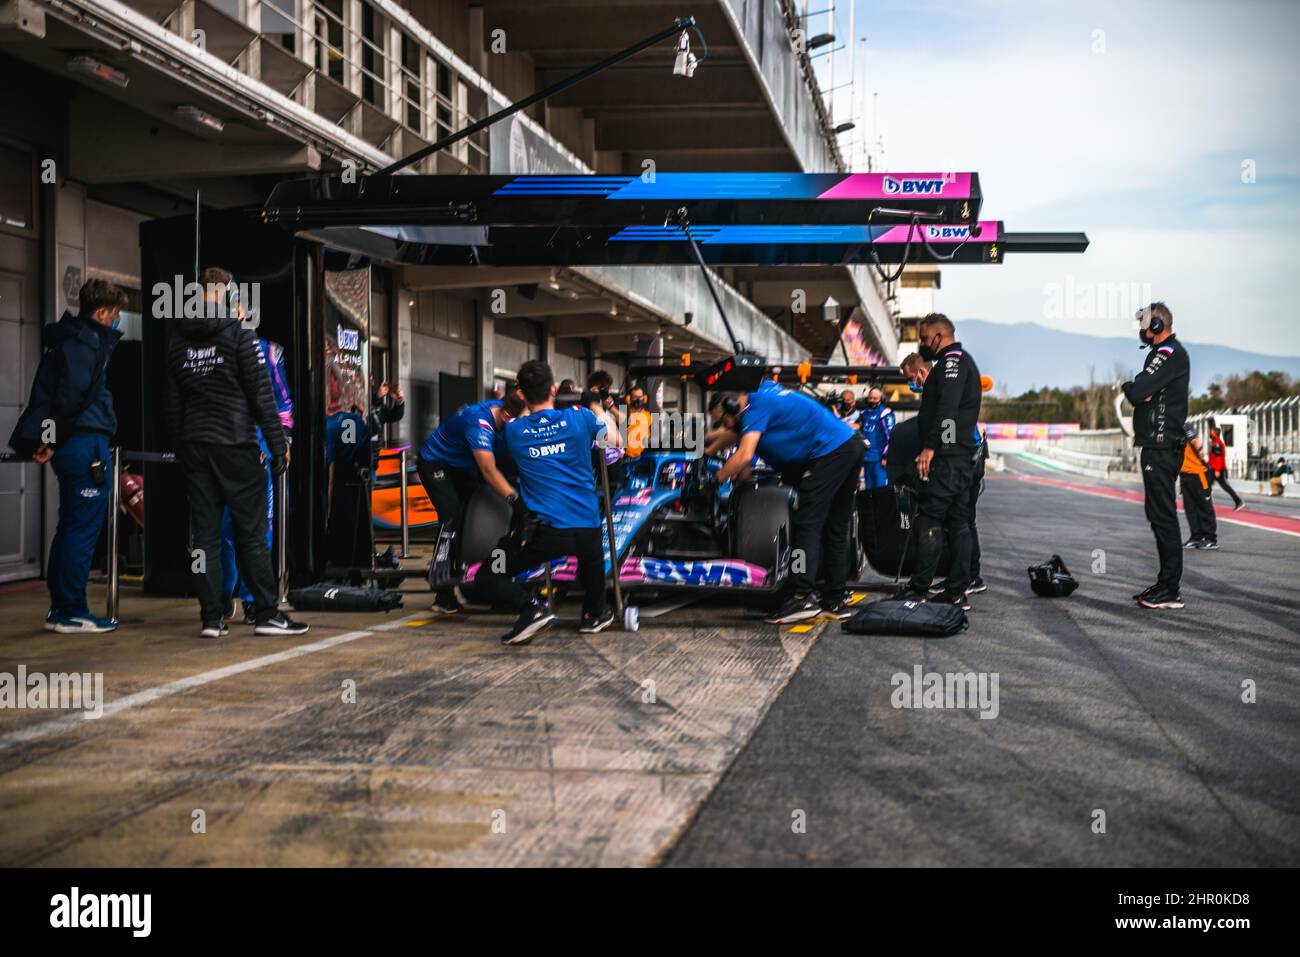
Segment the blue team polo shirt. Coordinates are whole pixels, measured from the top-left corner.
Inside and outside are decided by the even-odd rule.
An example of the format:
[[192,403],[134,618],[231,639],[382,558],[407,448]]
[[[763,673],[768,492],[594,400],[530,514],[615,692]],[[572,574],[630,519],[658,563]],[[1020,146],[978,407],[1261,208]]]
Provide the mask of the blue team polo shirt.
[[783,468],[807,462],[832,452],[853,437],[855,431],[823,405],[804,394],[786,389],[771,380],[765,380],[756,391],[749,394],[747,404],[740,417],[741,434],[761,433],[757,450],[758,456],[775,466]]
[[422,460],[442,463],[458,469],[478,469],[473,456],[474,451],[493,452],[496,427],[493,410],[502,404],[500,400],[488,400],[472,405],[464,406],[452,416],[443,420],[435,431],[429,435],[421,448],[419,456]]
[[605,434],[606,428],[588,408],[571,407],[562,410],[548,409],[525,415],[506,424],[504,431],[505,447],[517,467],[521,493],[525,506],[553,528],[595,528],[601,524],[591,454],[591,444]]

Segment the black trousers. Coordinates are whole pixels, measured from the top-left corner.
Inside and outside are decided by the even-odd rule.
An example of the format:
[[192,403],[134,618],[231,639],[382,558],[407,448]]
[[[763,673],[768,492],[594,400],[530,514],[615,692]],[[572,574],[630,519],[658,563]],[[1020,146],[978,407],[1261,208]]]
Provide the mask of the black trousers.
[[578,560],[577,579],[583,591],[583,613],[597,617],[606,611],[604,560],[601,528],[555,528],[538,521],[528,521],[521,535],[504,537],[500,543],[504,561],[500,564],[493,560],[483,562],[475,579],[476,592],[494,606],[504,607],[519,612],[533,599],[529,587],[512,579],[516,574],[556,558],[574,556]]
[[[819,572],[823,572],[824,585],[821,597],[827,605],[843,598],[849,563],[849,536],[864,448],[862,440],[855,435],[833,451],[808,462],[792,483],[798,494],[791,535],[792,556],[791,593],[801,595],[814,593]],[[822,570],[823,554],[826,566]]]
[[1209,480],[1209,473],[1180,473],[1179,477],[1185,513],[1188,522],[1191,538],[1217,541],[1217,521],[1212,502],[1212,486]]
[[[465,507],[470,497],[476,489],[484,484],[480,472],[476,469],[472,471],[449,466],[444,463],[417,459],[417,470],[422,486],[437,511],[439,519],[439,536],[444,531],[457,531],[461,526]],[[452,588],[438,589],[436,599],[439,605],[446,608],[455,607],[456,601]],[[453,554],[453,563],[459,560],[459,550]]]
[[972,582],[981,576],[981,549],[977,526],[977,503],[983,489],[985,470],[985,461],[982,456],[974,471],[969,496],[970,559],[969,566],[969,577]]
[[200,555],[190,559],[194,568],[194,586],[199,599],[203,622],[219,621],[224,615],[221,525],[224,510],[229,508],[237,564],[253,595],[254,613],[259,623],[271,618],[277,610],[276,584],[266,540],[266,470],[257,445],[233,446],[193,442],[180,445],[179,459],[183,467],[189,495],[191,531]]
[[1183,555],[1176,507],[1175,486],[1183,458],[1183,449],[1142,448],[1140,457],[1145,497],[1145,512],[1155,537],[1159,564],[1157,584],[1177,592],[1180,586]]
[[1226,478],[1226,470],[1221,470],[1216,472],[1212,470],[1209,474],[1210,480],[1218,483],[1229,495],[1236,507],[1242,505],[1242,500],[1229,483]]
[[914,592],[928,592],[941,560],[945,534],[948,540],[951,559],[946,584],[950,590],[964,591],[971,581],[972,540],[975,463],[968,451],[949,454],[936,454],[932,459],[928,480],[919,483],[917,526],[917,566],[909,584]]

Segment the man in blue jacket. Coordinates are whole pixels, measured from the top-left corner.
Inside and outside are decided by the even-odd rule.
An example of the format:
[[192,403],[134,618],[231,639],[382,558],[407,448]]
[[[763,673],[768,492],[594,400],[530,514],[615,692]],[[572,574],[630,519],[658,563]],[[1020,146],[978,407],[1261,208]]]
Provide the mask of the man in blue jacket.
[[859,421],[859,426],[867,447],[864,459],[864,486],[868,489],[880,488],[889,485],[885,462],[887,457],[890,436],[895,425],[895,416],[892,410],[883,404],[883,392],[879,387],[873,387],[868,392],[866,409],[862,411]]
[[126,304],[126,296],[117,286],[94,278],[81,287],[78,314],[68,313],[44,330],[45,352],[32,389],[31,401],[10,442],[18,452],[28,452],[37,463],[51,462],[58,479],[60,497],[57,526],[48,557],[47,580],[51,601],[44,628],[62,634],[112,632],[118,622],[91,614],[85,594],[94,550],[104,524],[110,496],[109,440],[118,428],[114,405],[107,383],[108,365],[122,333],[117,329],[120,309]]

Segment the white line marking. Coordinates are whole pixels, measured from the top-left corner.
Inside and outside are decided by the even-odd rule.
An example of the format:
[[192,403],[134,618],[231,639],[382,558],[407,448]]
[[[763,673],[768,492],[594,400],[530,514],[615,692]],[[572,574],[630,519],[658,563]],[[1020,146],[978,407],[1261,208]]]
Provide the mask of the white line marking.
[[[419,616],[409,616],[400,620],[385,623],[377,627],[350,632],[184,678],[134,693],[104,705],[100,720],[130,708],[148,704],[165,697],[180,693],[232,676],[259,669],[357,640],[365,636],[392,630]],[[48,737],[86,722],[82,712],[78,711],[64,716],[15,731],[0,737],[0,751],[22,744]]]

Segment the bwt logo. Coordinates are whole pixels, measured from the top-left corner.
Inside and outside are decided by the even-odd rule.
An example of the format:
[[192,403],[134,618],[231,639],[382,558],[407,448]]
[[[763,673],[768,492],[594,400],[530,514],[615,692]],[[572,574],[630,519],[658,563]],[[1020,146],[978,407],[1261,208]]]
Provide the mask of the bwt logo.
[[970,227],[966,226],[927,226],[928,239],[964,239],[969,237],[970,233]]
[[883,189],[885,193],[893,195],[935,195],[941,193],[945,185],[945,180],[941,178],[897,178],[886,175],[883,179]]
[[341,326],[337,327],[337,340],[340,349],[355,350],[359,348],[359,332],[356,330],[349,330]]
[[567,443],[559,443],[529,448],[529,455],[534,458],[545,457],[562,453],[565,449]]

